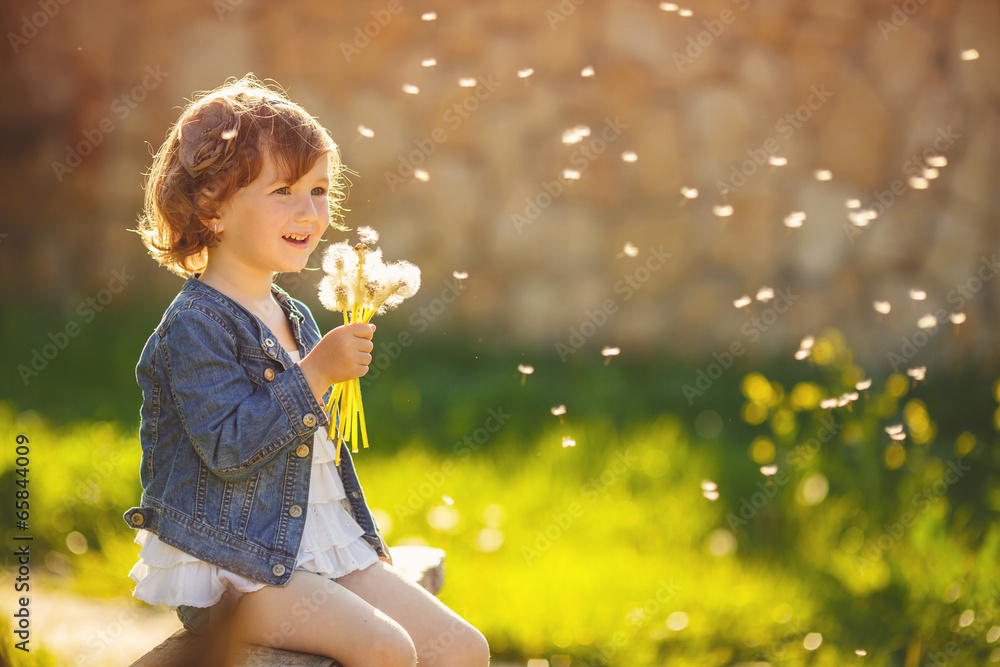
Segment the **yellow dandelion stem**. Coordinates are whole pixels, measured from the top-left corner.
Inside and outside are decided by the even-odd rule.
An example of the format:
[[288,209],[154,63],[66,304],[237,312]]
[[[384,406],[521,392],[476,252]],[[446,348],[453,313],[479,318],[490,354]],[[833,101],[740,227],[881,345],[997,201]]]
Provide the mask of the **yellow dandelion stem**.
[[356,397],[358,409],[358,413],[360,417],[360,428],[363,445],[364,449],[369,447],[364,411],[360,387],[360,382],[356,379]]
[[343,440],[346,442],[351,440],[352,414],[352,393],[349,389],[345,389],[341,413],[342,417],[343,435]]
[[353,421],[352,430],[352,452],[358,452],[358,432],[360,424],[360,410],[359,406],[360,392],[359,382],[356,379],[351,382],[352,398],[352,417]]

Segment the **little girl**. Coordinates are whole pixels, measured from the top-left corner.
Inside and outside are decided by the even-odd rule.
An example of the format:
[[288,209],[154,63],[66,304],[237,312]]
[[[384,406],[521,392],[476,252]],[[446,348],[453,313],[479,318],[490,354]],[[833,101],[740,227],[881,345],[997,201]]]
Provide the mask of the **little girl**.
[[135,372],[144,397],[140,415],[142,504],[124,513],[125,522],[138,529],[139,559],[129,574],[136,585],[133,595],[151,604],[173,607],[187,628],[200,633],[208,631],[208,608],[226,612],[234,640],[329,656],[346,665],[488,665],[489,649],[480,632],[395,569],[365,500],[347,447],[337,467],[324,398],[331,384],[365,375],[371,362],[373,324],[339,326],[322,337],[308,308],[272,283],[276,273],[301,271],[332,220],[339,219],[344,192],[339,150],[327,131],[300,107],[249,74],[189,103],[156,155],[146,183],[145,208],[138,231],[154,259],[186,280],[145,346]]

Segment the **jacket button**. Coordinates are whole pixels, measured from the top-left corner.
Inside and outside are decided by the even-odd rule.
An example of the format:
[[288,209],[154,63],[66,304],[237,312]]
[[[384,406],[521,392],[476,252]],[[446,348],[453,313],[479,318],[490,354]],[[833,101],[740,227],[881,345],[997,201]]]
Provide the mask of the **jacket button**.
[[267,381],[271,381],[274,379],[275,375],[275,371],[271,368],[267,368],[264,372],[264,376]]
[[317,421],[315,415],[311,413],[306,413],[302,418],[302,422],[305,426],[310,428],[316,425]]
[[264,342],[267,347],[272,348],[275,346],[275,342],[272,338],[267,338]]
[[285,566],[279,563],[280,564],[275,564],[272,568],[272,572],[275,576],[279,576],[279,577],[283,575],[285,571]]
[[294,518],[299,518],[302,514],[302,508],[298,505],[292,505],[289,510],[289,515]]
[[144,518],[142,514],[138,513],[134,513],[131,518],[131,523],[136,526],[141,526],[144,522]]
[[300,457],[305,457],[309,455],[309,446],[305,444],[300,444],[295,451],[296,455]]

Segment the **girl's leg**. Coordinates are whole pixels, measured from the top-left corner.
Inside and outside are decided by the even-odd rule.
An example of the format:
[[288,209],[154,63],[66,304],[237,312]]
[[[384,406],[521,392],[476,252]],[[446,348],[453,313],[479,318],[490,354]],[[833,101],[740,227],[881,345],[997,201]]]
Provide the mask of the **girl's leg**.
[[419,585],[404,577],[399,571],[381,560],[366,568],[337,579],[337,583],[385,614],[405,629],[416,648],[419,666],[424,667],[486,667],[489,663],[489,646],[481,633]]
[[370,665],[414,667],[417,655],[413,641],[401,625],[354,593],[335,582],[310,572],[294,571],[286,587],[269,586],[241,597],[231,617],[232,640],[240,644],[251,643],[326,656],[337,660],[347,667]]

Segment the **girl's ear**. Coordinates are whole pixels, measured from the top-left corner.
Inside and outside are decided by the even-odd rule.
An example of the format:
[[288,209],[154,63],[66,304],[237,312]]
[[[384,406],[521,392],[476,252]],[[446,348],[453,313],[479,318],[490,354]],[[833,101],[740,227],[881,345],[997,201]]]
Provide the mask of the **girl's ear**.
[[208,218],[199,216],[200,221],[209,228],[214,228],[218,223],[219,217],[222,207],[217,200],[220,193],[219,187],[213,183],[200,189],[195,196],[195,203],[200,210],[214,215]]

